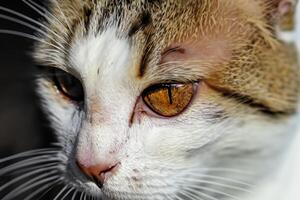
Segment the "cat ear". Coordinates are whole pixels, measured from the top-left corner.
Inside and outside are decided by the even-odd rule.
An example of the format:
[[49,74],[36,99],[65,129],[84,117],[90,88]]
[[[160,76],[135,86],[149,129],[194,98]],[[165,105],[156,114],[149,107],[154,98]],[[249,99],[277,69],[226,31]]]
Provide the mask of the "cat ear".
[[295,25],[295,16],[297,4],[298,0],[263,0],[266,6],[267,11],[267,15],[272,25],[278,26],[280,30],[287,31],[293,30]]

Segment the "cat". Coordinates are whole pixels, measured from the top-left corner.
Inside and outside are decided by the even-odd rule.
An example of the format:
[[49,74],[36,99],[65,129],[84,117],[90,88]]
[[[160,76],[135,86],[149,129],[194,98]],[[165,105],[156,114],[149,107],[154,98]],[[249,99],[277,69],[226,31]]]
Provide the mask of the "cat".
[[[299,179],[297,151],[299,151],[300,136],[297,132],[300,76],[298,55],[295,44],[287,39],[288,32],[293,30],[296,0],[142,0],[49,0],[49,11],[30,0],[22,0],[30,7],[44,16],[45,20],[37,34],[33,57],[41,69],[41,74],[37,80],[37,89],[59,142],[52,148],[32,151],[0,160],[0,163],[17,162],[0,169],[0,175],[21,171],[16,178],[0,187],[0,193],[19,180],[30,178],[26,182],[4,193],[2,200],[16,199],[27,192],[25,199],[43,199],[52,192],[56,192],[52,199],[151,200],[296,200],[300,194],[297,190]],[[61,186],[57,191],[56,184]],[[19,33],[5,31],[11,34]]]

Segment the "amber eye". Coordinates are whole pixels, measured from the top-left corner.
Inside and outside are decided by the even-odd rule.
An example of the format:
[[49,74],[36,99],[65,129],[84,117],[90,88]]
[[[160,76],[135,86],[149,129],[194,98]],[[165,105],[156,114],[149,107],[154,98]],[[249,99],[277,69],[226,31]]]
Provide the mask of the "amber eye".
[[145,103],[151,110],[160,115],[166,117],[173,117],[180,114],[187,108],[191,101],[194,95],[195,91],[195,83],[190,83],[186,84],[161,84],[152,86],[143,92],[142,97]]
[[80,81],[76,78],[70,74],[62,70],[56,69],[54,69],[52,73],[53,73],[53,79],[55,84],[57,88],[63,95],[72,100],[77,102],[81,102],[84,101],[84,93],[82,85]]

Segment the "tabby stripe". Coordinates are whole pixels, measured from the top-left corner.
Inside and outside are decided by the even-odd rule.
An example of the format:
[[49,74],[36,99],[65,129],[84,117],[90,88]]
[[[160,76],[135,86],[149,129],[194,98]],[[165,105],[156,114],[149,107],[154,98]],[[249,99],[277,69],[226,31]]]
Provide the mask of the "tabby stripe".
[[260,112],[271,117],[276,117],[290,115],[294,113],[296,111],[283,111],[275,110],[269,106],[262,103],[258,103],[256,100],[249,96],[240,94],[234,92],[230,92],[226,91],[227,92],[222,92],[222,95],[227,98],[233,99],[239,103],[249,106],[256,109]]
[[142,12],[140,19],[138,21],[134,22],[128,34],[130,38],[131,37],[137,33],[138,32],[144,29],[152,23],[152,21],[151,16],[149,12],[144,12],[143,14]]
[[90,24],[92,15],[92,9],[88,8],[84,8],[84,14],[85,18],[84,22],[86,33],[90,32],[89,31]]

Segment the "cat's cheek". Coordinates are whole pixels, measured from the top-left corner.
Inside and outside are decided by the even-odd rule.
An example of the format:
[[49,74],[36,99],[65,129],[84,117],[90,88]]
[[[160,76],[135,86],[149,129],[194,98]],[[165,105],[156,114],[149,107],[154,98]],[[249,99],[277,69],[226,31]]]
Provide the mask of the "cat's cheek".
[[[190,151],[193,149],[199,149],[206,144],[211,141],[208,133],[204,131],[192,130],[183,127],[180,130],[179,126],[174,126],[173,128],[169,127],[170,128],[161,128],[157,127],[152,129],[150,133],[146,137],[144,149],[145,149],[145,154],[156,159],[174,166],[178,164],[180,165],[184,163],[183,161],[187,161],[190,157]],[[187,131],[182,131],[185,129]],[[201,130],[201,128],[198,129]]]

